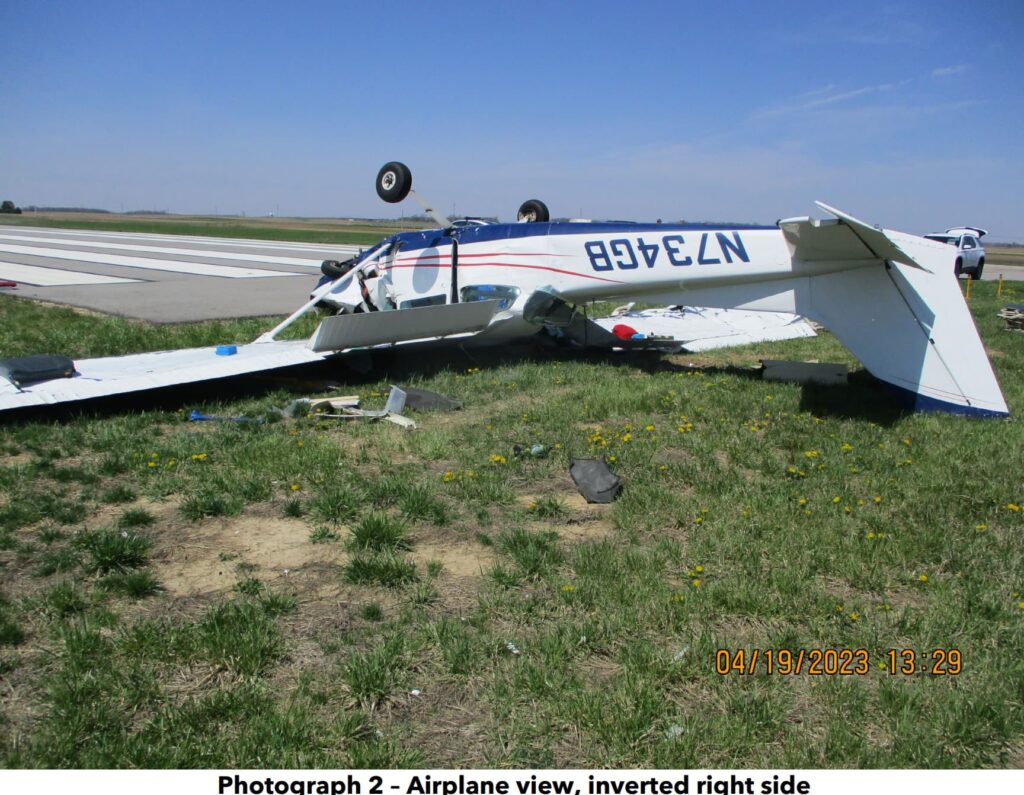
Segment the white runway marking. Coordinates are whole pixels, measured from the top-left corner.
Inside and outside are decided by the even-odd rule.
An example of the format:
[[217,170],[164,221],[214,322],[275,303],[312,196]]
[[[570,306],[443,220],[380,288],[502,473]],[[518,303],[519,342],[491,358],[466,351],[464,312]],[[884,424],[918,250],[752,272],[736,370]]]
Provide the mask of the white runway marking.
[[175,260],[95,254],[58,249],[4,244],[0,246],[0,252],[14,254],[30,255],[48,258],[143,269],[236,279],[245,278],[290,277],[307,275],[288,272],[232,267]]
[[106,285],[121,283],[132,283],[140,281],[135,279],[110,277],[96,274],[76,272],[8,262],[0,262],[0,279],[8,279],[16,282],[38,286]]
[[95,248],[117,250],[138,251],[143,254],[150,253],[170,254],[201,257],[209,259],[226,259],[234,261],[261,262],[272,264],[282,264],[316,268],[320,267],[322,259],[317,259],[231,252],[216,252],[199,249],[172,247],[163,247],[144,244],[134,245],[119,243],[84,241],[72,241],[59,237],[36,237],[9,235],[0,235],[0,240],[69,245],[74,242],[79,245]]
[[[158,234],[78,231],[32,227],[31,231],[41,233],[45,229],[45,234],[69,238],[74,242],[82,242],[81,238],[108,238],[147,241],[158,243],[178,243],[197,244],[216,247],[229,246],[233,248],[269,248],[283,251],[306,252],[332,252],[336,258],[343,256],[350,256],[368,248],[374,244],[362,245],[319,243],[302,243],[244,238],[243,239],[177,235],[162,235]],[[0,227],[5,234],[31,229],[26,227]]]

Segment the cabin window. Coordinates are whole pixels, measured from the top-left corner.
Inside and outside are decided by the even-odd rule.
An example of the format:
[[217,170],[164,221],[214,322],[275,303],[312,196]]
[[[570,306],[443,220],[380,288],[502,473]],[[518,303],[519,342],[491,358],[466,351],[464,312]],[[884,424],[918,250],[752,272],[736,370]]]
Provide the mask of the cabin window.
[[421,297],[400,302],[399,309],[404,309],[440,305],[447,303],[447,295],[442,293],[437,295]]
[[460,299],[463,303],[486,300],[499,300],[498,309],[508,309],[520,294],[520,289],[514,286],[485,284],[483,285],[472,285],[461,288],[460,293]]

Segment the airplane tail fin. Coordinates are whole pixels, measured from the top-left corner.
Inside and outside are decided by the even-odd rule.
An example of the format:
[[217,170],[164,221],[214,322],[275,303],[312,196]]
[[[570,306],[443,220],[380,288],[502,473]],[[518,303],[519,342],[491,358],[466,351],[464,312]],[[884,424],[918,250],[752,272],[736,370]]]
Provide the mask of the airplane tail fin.
[[[857,357],[873,375],[905,393],[916,410],[935,410],[980,416],[1007,416],[1009,411],[953,271],[954,253],[948,246],[911,235],[872,227],[821,204],[836,217],[847,233],[852,232],[875,259],[860,266],[820,273],[821,260],[809,262],[811,274],[797,311],[826,326]],[[794,259],[802,258],[799,242],[794,246],[790,235],[802,221],[780,223],[794,249]]]

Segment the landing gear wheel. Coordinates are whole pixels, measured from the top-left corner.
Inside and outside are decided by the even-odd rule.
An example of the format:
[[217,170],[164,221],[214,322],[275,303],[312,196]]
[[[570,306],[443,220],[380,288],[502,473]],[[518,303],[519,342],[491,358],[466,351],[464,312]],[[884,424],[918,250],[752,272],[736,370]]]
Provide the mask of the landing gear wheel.
[[979,261],[971,278],[974,280],[981,280],[983,272],[984,264],[984,259]]
[[954,273],[955,277],[959,279],[961,275],[962,271],[962,259],[957,259],[955,263],[954,269]]
[[410,169],[402,163],[394,161],[386,164],[379,171],[376,180],[376,190],[379,197],[384,201],[390,203],[399,203],[407,197],[412,187],[412,178]]
[[344,261],[324,260],[321,264],[321,272],[333,280],[339,278],[349,272],[355,266],[355,259],[354,257]]
[[517,220],[521,222],[528,222],[541,223],[550,221],[550,215],[547,207],[541,200],[531,199],[523,203],[518,211]]

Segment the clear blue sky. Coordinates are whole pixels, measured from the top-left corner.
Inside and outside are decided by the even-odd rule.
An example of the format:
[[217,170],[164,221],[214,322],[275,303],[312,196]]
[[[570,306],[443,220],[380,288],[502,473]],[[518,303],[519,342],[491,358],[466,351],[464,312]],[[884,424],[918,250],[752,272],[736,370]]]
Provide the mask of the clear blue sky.
[[524,4],[479,2],[61,2],[0,0],[0,197],[24,204],[247,214],[388,216],[419,211],[411,201],[394,209],[378,201],[371,183],[381,163],[398,158],[412,167],[415,185],[444,211],[512,217],[523,199],[541,197],[557,216],[774,222],[779,217],[817,213],[811,201],[818,198],[871,222],[919,234],[965,223],[987,226],[996,240],[1024,240],[1024,1],[827,4],[819,2],[594,2]]

